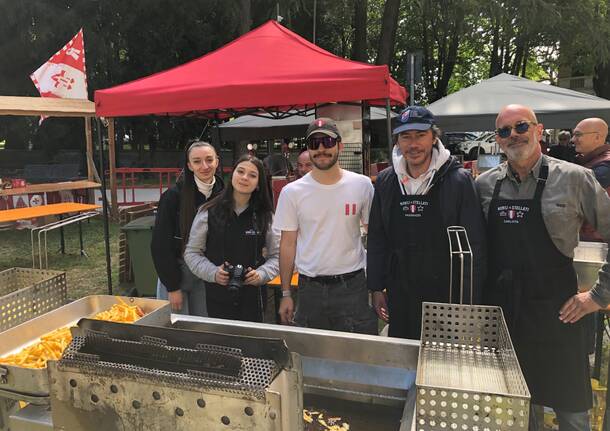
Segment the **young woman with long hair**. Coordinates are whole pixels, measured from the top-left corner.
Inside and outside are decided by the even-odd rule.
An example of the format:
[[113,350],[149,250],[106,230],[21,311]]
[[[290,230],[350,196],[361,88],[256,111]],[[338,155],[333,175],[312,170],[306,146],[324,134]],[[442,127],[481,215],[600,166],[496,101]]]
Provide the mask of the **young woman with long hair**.
[[[184,257],[185,261],[192,272],[206,282],[208,312],[210,317],[261,322],[263,320],[264,296],[261,287],[279,274],[279,231],[272,229],[273,209],[262,162],[252,155],[244,155],[238,159],[234,166],[231,181],[220,196],[201,207],[194,219]],[[239,277],[240,265],[243,269],[243,275]]]
[[197,141],[186,148],[183,174],[176,184],[162,194],[158,206],[151,246],[153,261],[159,278],[157,286],[157,298],[162,299],[169,299],[172,311],[186,314],[207,316],[206,306],[205,287],[202,281],[193,275],[183,261],[183,252],[186,245],[193,220],[199,206],[220,194],[224,187],[223,179],[215,174],[219,161],[215,148],[207,142]]

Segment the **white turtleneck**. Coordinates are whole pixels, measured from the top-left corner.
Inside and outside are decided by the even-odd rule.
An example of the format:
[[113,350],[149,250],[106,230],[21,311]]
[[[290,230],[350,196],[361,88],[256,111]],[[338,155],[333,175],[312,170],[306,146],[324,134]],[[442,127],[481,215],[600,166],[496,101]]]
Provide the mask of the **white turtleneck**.
[[212,177],[212,181],[209,184],[204,182],[195,176],[194,175],[194,179],[197,187],[200,193],[202,193],[208,200],[211,195],[212,191],[216,181],[215,176]]

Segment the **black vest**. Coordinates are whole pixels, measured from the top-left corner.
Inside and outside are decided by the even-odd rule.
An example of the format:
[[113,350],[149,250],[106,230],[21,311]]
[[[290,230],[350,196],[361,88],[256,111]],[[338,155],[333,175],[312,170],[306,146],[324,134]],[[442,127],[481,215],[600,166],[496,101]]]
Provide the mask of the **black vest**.
[[[208,231],[205,256],[213,263],[219,266],[225,262],[235,265],[240,264],[245,268],[255,268],[264,263],[262,252],[265,245],[265,233],[257,230],[252,208],[248,208],[239,215],[233,214],[223,225],[219,219],[225,216],[219,213],[221,208],[217,205],[209,209],[208,226]],[[261,293],[259,288],[252,286],[243,286],[237,295],[230,292],[227,287],[214,283],[206,283],[207,289],[208,313],[212,317],[242,320],[261,321],[262,302]]]

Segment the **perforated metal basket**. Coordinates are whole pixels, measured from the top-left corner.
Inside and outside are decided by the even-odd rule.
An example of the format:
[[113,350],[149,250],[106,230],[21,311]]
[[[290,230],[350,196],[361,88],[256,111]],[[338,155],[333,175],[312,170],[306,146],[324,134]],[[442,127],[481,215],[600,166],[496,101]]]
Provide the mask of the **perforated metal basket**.
[[[423,302],[422,329],[416,383],[416,420],[414,429],[418,431],[430,431],[469,430],[473,431],[528,430],[530,394],[516,356],[501,307]],[[462,280],[460,287],[460,301],[463,296],[464,257],[473,258],[464,229],[449,232],[453,259],[457,255],[460,261],[460,273]],[[466,241],[451,241],[453,233],[462,236]]]
[[530,395],[515,353],[502,312],[500,307],[435,303],[423,303],[422,336],[417,374],[416,429],[420,431],[453,430],[528,430],[528,424]]
[[25,268],[13,268],[0,272],[0,332],[4,331],[65,304],[67,300],[66,272]]

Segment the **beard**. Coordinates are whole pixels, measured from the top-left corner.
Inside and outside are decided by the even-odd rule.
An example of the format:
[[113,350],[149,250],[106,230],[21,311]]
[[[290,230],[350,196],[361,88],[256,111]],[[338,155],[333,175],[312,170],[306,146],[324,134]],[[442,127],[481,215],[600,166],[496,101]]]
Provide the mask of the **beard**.
[[[316,155],[316,156],[311,158],[312,163],[317,169],[322,170],[328,170],[330,169],[337,163],[339,155],[337,151],[334,155],[326,153],[321,153]],[[329,162],[317,160],[320,155],[330,156],[331,158]]]
[[[516,139],[512,141],[507,145],[503,149],[507,156],[510,161],[514,161],[519,162],[526,160],[533,155],[536,149],[537,142],[532,143],[529,139],[525,138],[526,139]],[[518,143],[523,144],[525,141],[526,145],[511,146],[511,144]]]

